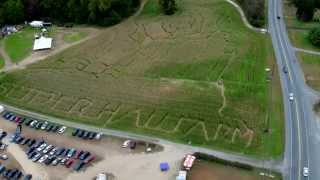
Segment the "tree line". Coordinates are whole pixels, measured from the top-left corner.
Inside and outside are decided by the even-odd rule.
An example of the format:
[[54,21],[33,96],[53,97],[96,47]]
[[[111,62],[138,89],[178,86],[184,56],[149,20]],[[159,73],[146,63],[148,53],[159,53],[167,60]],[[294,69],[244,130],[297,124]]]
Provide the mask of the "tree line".
[[265,0],[237,0],[238,4],[239,3],[243,10],[250,24],[256,27],[263,27],[265,24],[266,19],[265,14],[266,16],[265,4]]
[[297,18],[302,21],[309,21],[313,20],[313,17],[315,12],[317,8],[320,8],[320,0],[291,0],[291,2],[295,5],[297,9],[296,14]]
[[9,24],[14,24],[21,23],[25,21],[40,20],[44,20],[61,23],[72,22],[82,24],[94,24],[103,26],[107,26],[115,24],[134,13],[140,5],[140,0],[0,0],[0,25]]

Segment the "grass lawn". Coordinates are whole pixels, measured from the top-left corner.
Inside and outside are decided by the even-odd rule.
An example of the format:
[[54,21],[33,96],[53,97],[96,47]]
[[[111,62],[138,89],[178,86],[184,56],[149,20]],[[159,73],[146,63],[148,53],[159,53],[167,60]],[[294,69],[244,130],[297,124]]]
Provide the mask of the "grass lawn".
[[298,55],[304,72],[305,72],[305,77],[308,85],[317,90],[320,91],[320,56],[304,53],[300,52]]
[[[100,127],[122,130],[164,138],[172,141],[228,151],[233,151],[256,156],[280,156],[283,148],[283,124],[281,94],[269,37],[252,31],[246,28],[235,8],[223,0],[178,1],[179,13],[172,16],[165,16],[156,11],[157,0],[150,0],[140,16],[125,21],[121,24],[104,30],[99,36],[22,70],[8,73],[0,78],[0,101],[38,112]],[[265,67],[270,67],[274,72],[268,75],[265,71]],[[267,77],[273,77],[271,82],[266,81]],[[265,129],[270,129],[269,133],[265,133]]]
[[5,63],[3,58],[0,54],[0,69],[4,67]]
[[34,34],[36,31],[36,29],[32,28],[26,28],[19,32],[6,37],[4,40],[4,46],[5,50],[9,56],[11,58],[12,62],[16,63],[27,57],[31,52],[32,50]]
[[320,51],[320,48],[312,45],[308,38],[308,35],[309,31],[305,31],[289,30],[289,36],[291,40],[295,47],[301,48],[303,49],[316,51]]
[[75,32],[71,33],[65,34],[63,38],[66,43],[73,43],[81,40],[87,36],[88,34],[85,32]]

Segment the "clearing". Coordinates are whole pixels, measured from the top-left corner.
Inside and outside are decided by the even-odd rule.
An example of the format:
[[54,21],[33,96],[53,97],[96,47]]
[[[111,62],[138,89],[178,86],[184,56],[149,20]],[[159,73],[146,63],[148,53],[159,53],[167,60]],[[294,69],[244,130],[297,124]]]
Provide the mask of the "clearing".
[[298,55],[302,68],[305,73],[305,77],[307,84],[316,90],[320,91],[320,70],[320,56],[318,55],[314,55],[301,52],[299,52]]
[[65,34],[63,38],[66,43],[73,43],[81,40],[85,38],[85,36],[86,38],[88,34],[85,32],[71,32],[66,34]]
[[[120,24],[104,30],[96,37],[77,45],[23,70],[10,72],[0,77],[0,101],[31,110],[81,123],[161,137],[178,142],[239,152],[252,155],[277,156],[282,153],[283,129],[281,94],[279,90],[278,74],[271,49],[269,37],[249,30],[244,25],[236,9],[223,0],[192,0],[178,1],[179,11],[176,15],[170,16],[161,15],[156,0],[149,0],[141,15],[129,19]],[[272,68],[269,73],[264,72],[266,67]],[[266,80],[271,79],[271,83]]]

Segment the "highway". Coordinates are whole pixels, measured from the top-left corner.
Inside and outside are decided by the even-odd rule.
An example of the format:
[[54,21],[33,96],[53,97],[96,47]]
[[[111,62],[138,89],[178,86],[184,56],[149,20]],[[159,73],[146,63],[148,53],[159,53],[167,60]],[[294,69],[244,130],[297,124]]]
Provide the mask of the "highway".
[[[306,179],[315,180],[320,180],[320,173],[317,169],[320,165],[319,154],[316,150],[320,148],[319,138],[319,122],[316,121],[316,117],[313,111],[313,105],[318,98],[318,94],[306,85],[304,76],[295,53],[295,48],[291,45],[285,25],[282,0],[269,0],[269,10],[268,14],[269,25],[268,30],[272,38],[272,42],[276,57],[278,66],[282,89],[285,113],[286,127],[286,142],[285,147],[284,162],[286,169],[284,173],[285,179],[294,180]],[[303,167],[309,167],[309,177],[303,177]],[[290,92],[294,94],[294,100],[290,102],[289,97]],[[287,72],[283,71],[284,66],[287,70]]]

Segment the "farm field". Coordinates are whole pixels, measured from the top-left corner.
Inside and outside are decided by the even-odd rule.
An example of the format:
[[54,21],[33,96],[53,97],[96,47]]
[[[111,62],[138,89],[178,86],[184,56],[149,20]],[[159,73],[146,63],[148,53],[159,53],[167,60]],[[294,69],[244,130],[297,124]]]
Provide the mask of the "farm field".
[[[282,153],[283,145],[282,132],[283,128],[281,94],[279,88],[278,75],[271,48],[269,37],[249,30],[244,26],[238,13],[233,7],[223,0],[192,0],[178,1],[179,11],[175,16],[164,16],[160,14],[156,0],[149,0],[141,14],[113,27],[104,30],[99,36],[71,48],[46,60],[30,66],[26,69],[12,72],[0,76],[0,101],[38,112],[86,124],[150,135],[168,139],[173,141],[229,151],[235,151],[251,155],[278,156]],[[266,67],[272,68],[270,73],[265,72]],[[266,78],[272,79],[271,84]]]
[[320,78],[319,80],[320,72],[320,56],[304,53],[300,52],[298,55],[302,68],[305,73],[305,78],[308,85],[309,85],[316,90],[320,91]]

